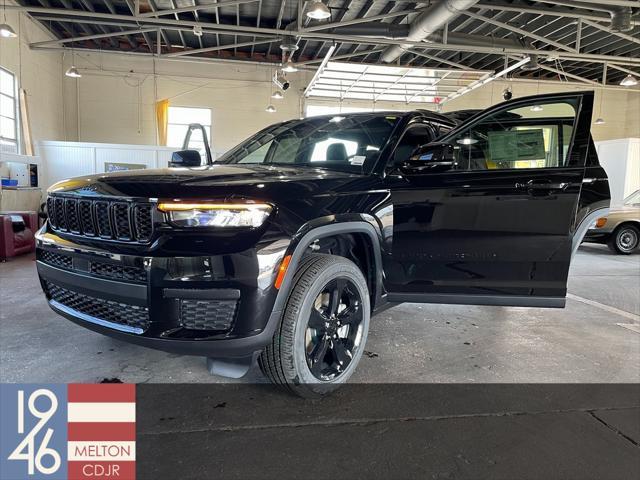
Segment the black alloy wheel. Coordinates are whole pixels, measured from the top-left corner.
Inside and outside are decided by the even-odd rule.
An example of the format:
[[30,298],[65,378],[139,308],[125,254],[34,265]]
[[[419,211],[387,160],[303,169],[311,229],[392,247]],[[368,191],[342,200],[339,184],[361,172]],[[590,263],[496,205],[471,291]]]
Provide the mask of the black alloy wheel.
[[344,278],[337,278],[327,283],[315,300],[307,325],[306,336],[306,356],[307,364],[311,372],[318,380],[325,381],[333,380],[342,374],[351,362],[357,350],[361,347],[363,314],[361,297],[358,290],[351,280]]

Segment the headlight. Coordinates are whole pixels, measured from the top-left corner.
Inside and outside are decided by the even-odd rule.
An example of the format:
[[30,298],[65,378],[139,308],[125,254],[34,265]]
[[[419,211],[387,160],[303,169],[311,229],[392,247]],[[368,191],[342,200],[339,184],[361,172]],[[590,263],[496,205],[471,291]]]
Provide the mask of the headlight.
[[185,227],[250,227],[255,228],[261,226],[269,216],[272,210],[272,206],[265,204],[254,204],[248,203],[244,204],[208,203],[159,203],[158,209],[169,214],[172,223],[178,226]]

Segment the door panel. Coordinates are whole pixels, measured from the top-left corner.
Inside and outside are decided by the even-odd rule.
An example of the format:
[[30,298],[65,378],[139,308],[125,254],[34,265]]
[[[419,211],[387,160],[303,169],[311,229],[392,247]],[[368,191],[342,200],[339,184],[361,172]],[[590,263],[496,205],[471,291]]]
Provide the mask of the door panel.
[[[531,97],[490,109],[454,130],[441,141],[458,140],[456,168],[440,173],[402,174],[388,175],[394,209],[393,249],[386,259],[386,287],[391,300],[510,305],[563,306],[571,255],[572,237],[577,205],[584,175],[584,157],[581,143],[590,126],[592,95],[580,94]],[[566,114],[553,132],[543,131],[549,120],[541,116],[530,120],[510,117],[505,113],[525,110],[541,103],[552,110],[550,102],[557,102],[564,99],[574,103],[577,118],[571,120],[573,139],[567,139]],[[503,118],[497,128],[491,123],[496,116]],[[479,140],[472,144],[474,134]]]

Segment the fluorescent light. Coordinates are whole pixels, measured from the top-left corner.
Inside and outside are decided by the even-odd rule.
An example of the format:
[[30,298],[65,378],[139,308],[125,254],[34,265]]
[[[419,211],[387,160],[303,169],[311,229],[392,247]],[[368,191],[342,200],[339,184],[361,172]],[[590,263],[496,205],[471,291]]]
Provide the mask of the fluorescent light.
[[76,78],[81,78],[82,76],[78,70],[75,66],[71,66],[66,72],[65,74],[67,77]]
[[329,121],[333,123],[338,123],[345,119],[345,117],[341,116],[333,116]]
[[638,81],[633,75],[629,74],[620,82],[621,87],[622,86],[634,86],[638,84]]
[[272,93],[271,98],[276,99],[283,99],[284,97],[283,92],[279,90],[276,90]]
[[312,2],[306,14],[309,18],[317,20],[323,20],[328,18],[332,15],[329,9],[322,1],[317,0]]
[[458,140],[457,141],[458,144],[467,145],[472,145],[478,143],[478,140],[470,137],[466,137]]
[[287,73],[294,73],[298,71],[297,67],[290,61],[292,60],[288,60],[282,70]]
[[596,125],[602,125],[606,123],[604,119],[600,117],[596,119],[594,123]]
[[534,112],[539,112],[544,110],[544,108],[540,105],[533,105],[530,110]]
[[11,26],[5,23],[1,24],[0,25],[0,37],[7,38],[16,38],[17,36],[16,32],[15,32]]
[[266,107],[265,111],[269,113],[275,113],[277,111],[275,107],[271,104]]

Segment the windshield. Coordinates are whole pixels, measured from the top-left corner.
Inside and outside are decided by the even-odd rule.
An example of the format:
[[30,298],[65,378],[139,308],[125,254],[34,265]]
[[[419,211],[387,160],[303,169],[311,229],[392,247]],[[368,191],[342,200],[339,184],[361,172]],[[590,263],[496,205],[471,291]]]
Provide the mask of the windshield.
[[215,163],[240,164],[267,164],[317,167],[358,173],[362,172],[367,173],[372,169],[398,121],[399,116],[374,114],[361,114],[348,116],[318,117],[290,121],[267,128],[237,146],[218,159]]
[[636,206],[640,205],[640,190],[636,190],[636,191],[627,197],[625,198],[624,203],[625,205]]

